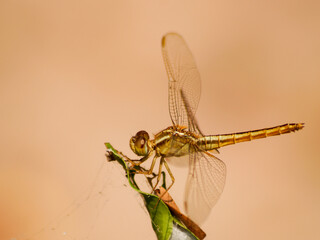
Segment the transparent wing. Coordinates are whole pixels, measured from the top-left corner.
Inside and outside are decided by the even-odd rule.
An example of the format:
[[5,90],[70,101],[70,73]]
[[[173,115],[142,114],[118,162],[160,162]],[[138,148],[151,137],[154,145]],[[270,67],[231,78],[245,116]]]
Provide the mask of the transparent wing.
[[200,224],[206,219],[209,214],[211,209],[215,205],[221,194],[223,190],[225,184],[226,172],[226,167],[224,163],[219,159],[213,155],[202,152],[198,152],[194,151],[194,152],[190,154],[189,168],[189,172],[188,177],[186,184],[184,204],[185,204],[185,209],[189,217],[194,221],[199,224]]
[[192,54],[183,38],[179,35],[175,33],[167,33],[162,39],[162,52],[165,65],[169,80],[169,110],[171,119],[174,125],[187,126],[189,131],[198,133],[202,135],[194,117],[198,106],[201,92],[201,86],[200,75],[197,68]]
[[[200,98],[201,90],[201,86],[200,75],[196,66],[193,56],[186,43],[181,36],[175,33],[169,33],[162,38],[162,49],[163,57],[169,80],[169,112],[173,125],[187,126],[188,130],[199,135],[203,135],[198,126],[195,116]],[[185,205],[188,215],[194,220],[199,223],[203,221],[208,215],[211,209],[217,201],[223,189],[225,181],[226,169],[225,164],[220,160],[212,155],[199,152],[200,149],[194,149],[190,151],[189,164],[189,173],[185,195]]]

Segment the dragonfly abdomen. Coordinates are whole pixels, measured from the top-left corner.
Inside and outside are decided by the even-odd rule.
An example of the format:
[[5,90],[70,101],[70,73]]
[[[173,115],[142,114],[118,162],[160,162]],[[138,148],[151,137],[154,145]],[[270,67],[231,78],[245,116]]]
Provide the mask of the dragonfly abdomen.
[[296,131],[302,129],[305,125],[302,123],[289,123],[291,124],[286,124],[273,127],[256,130],[235,133],[229,134],[225,134],[206,136],[199,138],[197,143],[201,149],[206,151],[216,149],[225,146],[241,142],[249,141],[262,138],[279,135]]

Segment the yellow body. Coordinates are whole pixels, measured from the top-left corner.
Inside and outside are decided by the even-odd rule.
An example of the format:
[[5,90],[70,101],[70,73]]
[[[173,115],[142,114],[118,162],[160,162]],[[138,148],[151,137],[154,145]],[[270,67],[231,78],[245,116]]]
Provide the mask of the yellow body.
[[195,134],[189,131],[184,127],[178,126],[171,126],[155,135],[154,140],[149,140],[149,135],[144,135],[144,141],[147,145],[139,146],[131,145],[134,152],[143,153],[138,155],[146,156],[151,151],[156,151],[156,156],[169,157],[178,157],[190,154],[194,151],[208,151],[220,148],[224,146],[247,141],[279,135],[296,131],[303,128],[305,124],[299,123],[291,123],[269,128],[228,134],[201,136]]

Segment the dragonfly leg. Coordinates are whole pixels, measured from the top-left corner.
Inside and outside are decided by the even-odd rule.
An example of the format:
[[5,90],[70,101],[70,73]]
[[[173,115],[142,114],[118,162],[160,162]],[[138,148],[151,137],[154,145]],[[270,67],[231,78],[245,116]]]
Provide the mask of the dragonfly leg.
[[152,155],[153,151],[150,151],[149,154],[143,157],[139,160],[131,160],[129,161],[132,165],[137,166],[141,165],[142,163],[149,159],[150,156]]
[[159,183],[161,176],[162,167],[164,162],[164,158],[162,157],[161,156],[159,167],[157,178],[156,184],[154,186],[152,190],[152,192],[154,192],[156,188]]
[[160,195],[159,196],[158,202],[157,203],[154,208],[156,208],[160,200],[168,191],[173,185],[175,181],[175,179],[165,159],[162,156],[159,168],[158,179],[157,178],[157,183],[154,188],[153,190],[155,190],[156,187],[159,181],[161,174],[161,169],[163,164],[164,164],[170,176],[172,181],[170,186]]
[[[163,195],[164,196],[166,194],[173,185],[175,181],[175,179],[165,159],[163,158],[161,158],[160,166],[163,166],[161,165],[164,164],[171,178],[171,182],[172,181],[170,185],[166,190],[166,191],[159,196],[159,199],[161,199]],[[160,172],[158,173],[158,177],[160,180],[159,175],[161,175],[161,167],[160,168]],[[158,184],[158,181],[157,182]]]
[[[167,171],[169,174],[171,178],[171,182],[172,181],[170,186],[168,187],[166,191],[168,191],[173,185],[175,181],[175,179],[166,161],[167,160],[163,160],[163,162],[167,170]],[[164,192],[163,196],[165,194]]]
[[[154,156],[152,163],[149,170],[144,171],[140,170],[134,170],[137,172],[135,173],[147,175],[151,175],[152,173],[156,162],[157,156]],[[147,160],[146,158],[144,161]],[[140,162],[139,166],[141,164]]]
[[133,160],[127,157],[123,158],[128,162],[131,163],[132,166],[136,166],[137,164],[135,162],[140,160]]

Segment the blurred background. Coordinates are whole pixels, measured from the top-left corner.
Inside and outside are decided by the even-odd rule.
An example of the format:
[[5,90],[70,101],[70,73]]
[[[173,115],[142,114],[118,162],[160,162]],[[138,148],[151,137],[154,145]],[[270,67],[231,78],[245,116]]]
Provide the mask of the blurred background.
[[[320,239],[320,162],[318,145],[320,114],[320,1],[193,1],[189,0],[93,1],[0,1],[0,238],[1,239],[109,239],[156,239],[142,201],[133,190],[126,186],[122,169],[108,163],[100,175],[101,164],[106,163],[104,142],[108,142],[130,157],[135,157],[128,145],[129,138],[142,128],[153,135],[171,124],[167,100],[167,77],[162,59],[160,44],[161,38],[165,33],[173,31],[182,35],[193,53],[202,78],[202,93],[197,116],[202,131],[208,134],[228,133],[257,129],[292,122],[306,122],[306,127],[297,133],[240,144],[221,149],[219,157],[227,164],[227,178],[224,192],[203,227],[208,239]],[[187,168],[170,167],[177,180],[170,192],[181,208]],[[96,187],[102,187],[98,195],[81,198]],[[66,227],[71,230],[59,232]],[[70,205],[71,211],[65,210]]]

